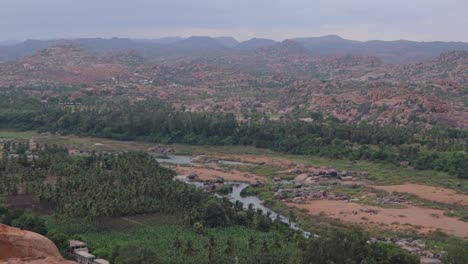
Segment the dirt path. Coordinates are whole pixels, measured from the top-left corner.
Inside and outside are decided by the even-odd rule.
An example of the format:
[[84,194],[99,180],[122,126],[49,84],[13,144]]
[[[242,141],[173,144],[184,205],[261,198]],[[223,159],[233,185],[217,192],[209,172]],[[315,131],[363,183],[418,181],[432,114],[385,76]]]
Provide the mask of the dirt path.
[[220,177],[224,178],[225,181],[230,181],[247,182],[252,183],[258,181],[267,181],[264,177],[256,175],[235,170],[225,171],[216,170],[212,169],[195,167],[174,167],[175,171],[180,175],[186,176],[192,173],[196,173],[200,179],[205,180],[212,180],[216,179]]
[[387,192],[391,192],[406,193],[412,194],[424,199],[437,202],[451,204],[455,204],[457,203],[461,205],[468,206],[468,195],[459,194],[454,190],[438,187],[425,185],[413,184],[405,184],[401,185],[381,186],[370,186],[379,190],[383,190]]
[[325,200],[318,200],[308,204],[298,204],[290,203],[287,205],[299,208],[307,209],[311,215],[319,215],[322,211],[327,216],[332,218],[354,223],[369,227],[377,227],[386,229],[424,233],[439,230],[445,233],[468,239],[468,222],[464,222],[455,218],[444,216],[443,211],[434,209],[422,208],[413,206],[409,206],[405,208],[383,208],[372,206],[368,206],[356,203],[343,201]]

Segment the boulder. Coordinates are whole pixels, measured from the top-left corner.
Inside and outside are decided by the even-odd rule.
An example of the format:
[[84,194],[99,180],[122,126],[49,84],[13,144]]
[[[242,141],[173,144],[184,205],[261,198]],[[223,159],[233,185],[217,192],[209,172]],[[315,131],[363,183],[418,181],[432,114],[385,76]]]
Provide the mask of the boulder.
[[405,168],[409,166],[409,162],[407,161],[400,161],[399,165],[402,167],[406,167]]
[[19,259],[17,258],[13,259],[9,259],[5,261],[0,261],[0,263],[9,264],[73,264],[71,263],[76,264],[77,262],[65,260],[61,260],[53,257],[46,257],[48,258],[23,259]]
[[422,264],[438,264],[442,263],[442,261],[438,259],[434,258],[425,257],[421,257],[420,262]]
[[353,179],[353,177],[351,176],[345,176],[340,178],[342,179],[340,180],[345,181],[352,181]]
[[189,174],[187,178],[190,180],[195,180],[199,178],[197,173],[193,172],[190,174]]
[[303,184],[301,183],[297,183],[295,186],[295,188],[302,188],[303,186]]
[[225,182],[224,178],[220,177],[218,177],[215,182],[218,183],[223,184]]
[[298,169],[294,169],[290,171],[290,173],[295,174],[302,174],[302,170]]
[[297,176],[296,176],[294,180],[294,182],[298,183],[302,183],[309,177],[308,174],[301,174]]
[[340,183],[342,184],[341,185],[348,188],[356,188],[360,186],[359,184],[355,182],[345,181]]
[[0,260],[9,260],[5,263],[25,263],[22,259],[34,259],[38,261],[33,263],[77,263],[70,261],[65,261],[52,241],[42,235],[29,231],[23,230],[5,225],[0,224]]
[[263,182],[257,180],[255,183],[251,183],[250,186],[253,187],[257,188],[262,187],[263,187],[264,183],[263,185]]
[[306,178],[304,182],[304,184],[314,184],[315,183],[315,179],[314,181],[311,177],[307,178]]

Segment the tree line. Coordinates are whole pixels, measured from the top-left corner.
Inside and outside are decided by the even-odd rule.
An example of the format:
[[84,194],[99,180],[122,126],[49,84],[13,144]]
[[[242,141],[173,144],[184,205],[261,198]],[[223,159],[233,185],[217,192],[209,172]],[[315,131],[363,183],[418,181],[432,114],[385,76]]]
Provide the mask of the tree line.
[[425,169],[443,171],[459,177],[468,177],[468,156],[466,152],[468,145],[468,131],[459,129],[436,127],[430,129],[390,127],[364,123],[356,124],[344,124],[328,120],[322,120],[310,123],[297,120],[285,120],[275,121],[264,118],[252,118],[239,122],[232,113],[223,113],[213,112],[197,113],[174,109],[156,98],[150,98],[136,103],[120,98],[94,100],[80,105],[65,105],[51,102],[43,103],[19,92],[11,92],[0,95],[0,109],[6,109],[0,112],[0,126],[3,128],[57,132],[64,134],[86,135],[123,140],[143,140],[152,142],[224,145],[250,145],[295,154],[308,154],[334,158],[357,160],[363,159],[397,164],[401,161],[406,161],[417,169]]

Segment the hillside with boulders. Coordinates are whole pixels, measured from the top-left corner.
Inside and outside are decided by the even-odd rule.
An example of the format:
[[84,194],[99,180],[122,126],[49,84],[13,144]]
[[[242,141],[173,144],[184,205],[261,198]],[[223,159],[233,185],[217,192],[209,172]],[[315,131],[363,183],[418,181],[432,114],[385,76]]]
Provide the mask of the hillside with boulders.
[[[141,100],[150,96],[157,96],[177,108],[195,112],[216,111],[242,114],[244,118],[259,114],[269,118],[298,119],[309,122],[329,118],[348,124],[364,122],[395,126],[412,126],[429,127],[440,125],[462,128],[468,128],[468,51],[449,51],[429,60],[408,64],[389,64],[377,56],[347,53],[333,54],[311,54],[304,49],[297,40],[289,40],[261,47],[255,46],[266,41],[257,39],[251,54],[240,48],[235,52],[226,52],[226,47],[210,38],[189,38],[180,43],[178,48],[192,46],[193,50],[183,55],[169,52],[155,60],[140,48],[121,51],[114,49],[95,51],[72,44],[52,46],[17,60],[0,64],[0,87],[27,87],[40,98],[55,96],[81,101],[91,96],[113,97],[117,95],[123,95],[134,100]],[[216,47],[216,52],[196,55],[195,49],[206,45]],[[66,90],[56,88],[68,86]]]

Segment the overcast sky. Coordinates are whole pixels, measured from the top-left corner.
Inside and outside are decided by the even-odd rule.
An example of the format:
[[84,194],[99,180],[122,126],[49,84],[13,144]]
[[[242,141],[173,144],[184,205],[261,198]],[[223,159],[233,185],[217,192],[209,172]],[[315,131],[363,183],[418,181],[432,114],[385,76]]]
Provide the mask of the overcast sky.
[[468,0],[172,0],[168,1],[156,0],[0,0],[0,40],[10,40],[90,37],[114,37],[155,38],[169,36],[207,35],[212,36],[235,36],[239,41],[255,37],[263,37],[279,40],[295,37],[317,36],[336,34],[346,38],[360,40],[378,39],[389,40],[405,39],[427,41],[437,40],[446,41],[468,41]]

